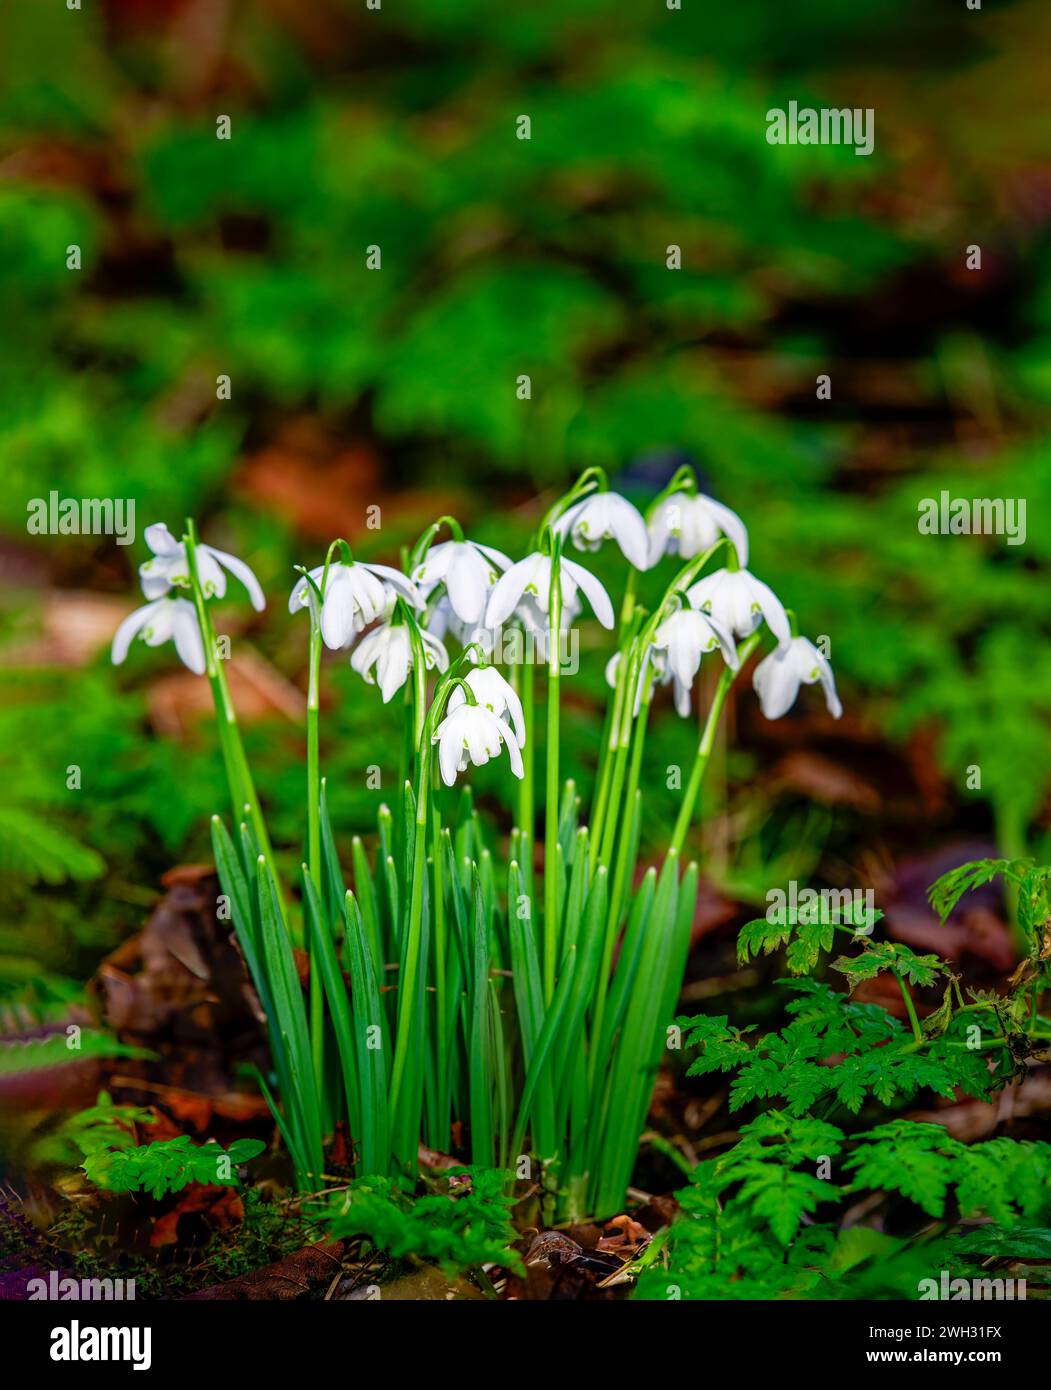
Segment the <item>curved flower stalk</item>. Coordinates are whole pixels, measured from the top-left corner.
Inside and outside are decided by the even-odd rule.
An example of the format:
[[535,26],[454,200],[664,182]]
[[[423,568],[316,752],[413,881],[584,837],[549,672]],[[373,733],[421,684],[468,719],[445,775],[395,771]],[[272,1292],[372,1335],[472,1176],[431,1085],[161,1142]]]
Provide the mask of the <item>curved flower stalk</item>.
[[[154,557],[140,565],[139,572],[144,595],[151,600],[164,595],[173,587],[190,589],[191,584],[190,569],[185,542],[174,539],[165,523],[156,523],[146,528],[143,536]],[[196,549],[197,571],[205,597],[225,597],[227,570],[246,587],[253,608],[260,612],[265,609],[265,597],[255,574],[247,564],[229,553],[199,542]]]
[[801,684],[821,683],[829,712],[836,720],[842,716],[842,706],[836,691],[833,673],[827,658],[807,639],[794,636],[786,647],[778,647],[758,664],[753,675],[753,687],[759,698],[761,711],[768,720],[780,719],[795,703]]
[[126,658],[132,641],[137,637],[149,646],[156,647],[169,640],[173,641],[180,659],[194,674],[203,675],[206,668],[204,646],[194,604],[186,599],[164,596],[136,610],[122,621],[116,632],[112,643],[111,656],[113,664],[122,664]]
[[[394,694],[404,685],[415,663],[414,640],[407,624],[388,621],[361,638],[350,658],[351,666],[368,684],[378,684],[384,703],[388,703]],[[426,670],[448,670],[449,660],[445,646],[428,631],[420,629],[419,634]]]
[[687,597],[691,606],[709,615],[740,639],[750,636],[765,621],[781,646],[787,645],[791,637],[790,623],[783,605],[770,588],[745,569],[723,568],[699,580],[688,589]]
[[354,561],[344,541],[332,543],[343,550],[344,558],[338,561],[327,559],[325,563],[303,574],[293,587],[289,601],[289,611],[294,613],[314,603],[320,603],[320,631],[326,646],[333,650],[340,650],[350,646],[363,630],[378,619],[389,617],[399,596],[416,609],[422,609],[423,602],[415,586],[401,571],[384,565]]

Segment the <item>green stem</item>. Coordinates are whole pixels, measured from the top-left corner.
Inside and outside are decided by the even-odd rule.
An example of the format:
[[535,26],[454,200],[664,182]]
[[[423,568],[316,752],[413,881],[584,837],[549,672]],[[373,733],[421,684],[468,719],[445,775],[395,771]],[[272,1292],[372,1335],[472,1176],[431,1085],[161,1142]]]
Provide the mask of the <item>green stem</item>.
[[[686,834],[692,821],[696,803],[713,747],[719,720],[729,692],[738,673],[726,667],[721,673],[698,747],[697,753],[672,835],[670,846],[675,852],[681,854]],[[760,641],[759,634],[753,634],[738,649],[739,668],[743,666]]]
[[596,1042],[589,1059],[588,1087],[593,1092],[600,1059],[598,1053],[597,1041],[602,1038],[605,1007],[609,988],[613,953],[616,943],[621,913],[621,904],[625,894],[630,866],[634,804],[641,771],[642,757],[652,693],[647,680],[635,726],[631,765],[623,804],[624,808],[617,850],[616,868],[611,887],[600,968],[595,987],[595,998],[590,1035]]
[[903,976],[897,971],[892,971],[898,983],[904,1001],[914,1037],[917,1043],[923,1043],[923,1034],[911,995]]
[[526,742],[523,751],[523,777],[519,780],[517,825],[522,838],[522,866],[528,892],[532,892],[533,862],[533,839],[535,826],[534,761],[535,700],[535,675],[534,666],[523,643],[523,662],[515,671],[521,671],[521,684],[520,695],[522,702],[524,723],[526,731]]
[[394,1057],[389,1092],[389,1111],[393,1125],[397,1115],[411,1039],[422,933],[423,899],[426,868],[426,838],[430,767],[429,749],[425,741],[418,751],[421,768],[417,791],[417,806],[415,826],[413,871],[406,943],[398,986],[398,1006]]
[[599,862],[610,868],[618,828],[623,818],[616,811],[625,805],[622,797],[634,719],[634,693],[639,687],[640,663],[646,659],[639,654],[647,649],[642,638],[635,640],[622,657],[622,663],[626,668],[623,690],[621,694],[619,716],[613,727],[613,736],[610,742],[611,760],[610,780],[603,813]]
[[559,807],[560,646],[562,601],[560,579],[560,558],[557,540],[553,540],[551,559],[551,581],[549,595],[548,703],[547,708],[547,766],[545,812],[544,911],[544,984],[545,1000],[549,1005],[555,992],[556,958],[558,946],[557,895],[557,842]]
[[607,703],[607,711],[600,754],[594,810],[591,818],[589,855],[592,874],[598,863],[610,794],[610,784],[619,735],[627,679],[630,662],[627,649],[622,646],[612,701]]
[[434,1138],[434,1143],[444,1150],[448,1147],[450,1076],[444,1057],[444,1048],[447,1031],[448,1008],[447,1003],[447,933],[443,882],[441,818],[439,809],[435,798],[432,815],[432,841],[434,892],[436,1034],[438,1052],[436,1111],[439,1129]]
[[[322,901],[322,877],[320,817],[319,728],[319,688],[322,639],[319,620],[315,621],[312,607],[309,653],[309,669],[307,707],[307,806],[309,871],[320,901]],[[311,1053],[315,1074],[322,1092],[320,1099],[323,1106],[324,1048],[325,1011],[322,974],[317,954],[307,942],[310,953],[310,1023]]]
[[273,852],[244,750],[239,728],[222,661],[216,656],[216,636],[210,613],[200,581],[196,560],[197,535],[193,520],[187,520],[185,541],[193,599],[197,613],[205,652],[206,672],[211,687],[219,725],[220,738],[232,797],[236,797],[234,823],[238,822],[247,808],[260,848],[273,868]]

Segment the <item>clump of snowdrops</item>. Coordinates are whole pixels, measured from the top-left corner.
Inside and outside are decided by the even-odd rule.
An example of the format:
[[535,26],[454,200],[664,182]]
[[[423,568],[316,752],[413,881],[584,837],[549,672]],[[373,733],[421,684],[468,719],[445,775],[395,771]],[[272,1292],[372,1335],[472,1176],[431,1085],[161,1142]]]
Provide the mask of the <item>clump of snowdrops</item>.
[[[121,663],[136,635],[153,647],[171,638],[182,661],[211,683],[234,815],[231,830],[213,816],[213,849],[236,935],[268,1021],[273,1070],[264,1087],[303,1188],[321,1186],[326,1141],[341,1120],[352,1138],[356,1172],[415,1179],[420,1144],[448,1153],[456,1127],[473,1165],[500,1166],[542,1182],[564,1215],[605,1214],[620,1208],[630,1181],[655,1077],[685,969],[698,886],[698,866],[680,863],[724,703],[745,662],[765,640],[772,646],[751,680],[768,719],[786,713],[803,683],[821,683],[831,713],[841,713],[830,668],[768,587],[748,571],[748,534],[735,512],[699,492],[692,470],[681,469],[643,515],[592,468],[545,514],[524,558],[516,560],[466,537],[454,517],[441,517],[421,536],[402,569],[356,560],[345,540],[333,541],[320,565],[299,571],[289,606],[309,619],[305,861],[297,894],[279,879],[262,809],[241,740],[210,610],[233,575],[261,611],[264,595],[248,565],[201,542],[191,521],[179,540],[160,524],[145,533],[153,557],[140,568],[146,604],[120,624],[112,658]],[[394,805],[380,807],[375,854],[354,837],[348,857],[339,855],[319,765],[319,687],[323,646],[342,652],[386,702],[404,692],[407,776]],[[637,876],[647,721],[656,684],[672,684],[677,712],[690,716],[702,660],[721,668],[662,860]],[[607,675],[610,691],[591,806],[560,775],[560,693],[571,640],[586,608],[616,637]],[[515,818],[506,843],[494,844],[474,809],[469,790],[449,792],[474,765],[502,758],[517,782]],[[580,555],[613,542],[629,567],[619,610]],[[636,576],[670,556],[678,562],[659,603],[649,612],[636,601]],[[537,808],[534,749],[539,724],[546,724],[543,798]],[[301,987],[292,945],[309,954],[309,985]]]

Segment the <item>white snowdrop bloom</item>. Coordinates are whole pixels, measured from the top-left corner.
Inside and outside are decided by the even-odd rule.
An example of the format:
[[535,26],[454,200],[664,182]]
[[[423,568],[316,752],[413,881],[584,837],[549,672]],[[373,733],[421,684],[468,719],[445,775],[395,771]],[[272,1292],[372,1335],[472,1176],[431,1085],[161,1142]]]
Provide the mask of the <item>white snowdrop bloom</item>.
[[[498,580],[489,597],[485,620],[487,626],[495,628],[502,624],[517,610],[526,622],[531,617],[543,623],[545,632],[549,622],[549,603],[551,584],[551,557],[538,552],[534,553],[513,565]],[[578,591],[584,593],[601,624],[611,630],[614,625],[614,613],[610,598],[600,581],[580,565],[563,557],[559,561],[559,585],[564,610],[579,608]],[[524,600],[532,600],[532,605],[526,603],[524,612],[520,607]]]
[[[156,599],[167,593],[172,587],[190,588],[189,564],[185,544],[173,537],[165,524],[157,523],[146,528],[143,536],[154,557],[140,565],[139,572],[143,593],[147,599]],[[251,568],[237,557],[198,541],[195,549],[198,575],[205,596],[222,598],[226,591],[226,569],[243,584],[255,609],[262,612],[265,607],[265,598],[261,587]]]
[[[500,719],[506,721],[509,716],[514,728],[519,746],[524,748],[526,740],[526,729],[522,705],[518,694],[502,674],[493,666],[472,668],[463,678],[474,694],[479,705],[488,709]],[[450,711],[464,704],[466,697],[461,687],[456,686],[450,694],[447,707]]]
[[759,627],[764,619],[781,647],[788,644],[791,634],[789,620],[780,601],[769,587],[746,570],[731,571],[724,568],[698,580],[686,593],[690,606],[707,614],[738,638],[747,637]]
[[676,710],[684,718],[690,713],[690,693],[704,653],[719,649],[728,667],[735,672],[740,666],[734,642],[728,629],[713,616],[691,608],[681,608],[660,623],[654,634],[651,658],[665,683],[670,679],[673,683]]
[[[404,623],[398,624],[385,623],[363,637],[350,657],[350,665],[367,683],[378,684],[385,704],[404,685],[415,662],[415,654],[409,629]],[[420,634],[423,648],[426,669],[447,670],[449,661],[445,646],[430,633],[422,630]]]
[[481,624],[490,592],[501,574],[511,566],[511,560],[499,551],[467,540],[461,541],[452,540],[431,547],[413,573],[413,578],[427,597],[439,583],[444,583],[450,605],[457,618],[467,625]]
[[626,499],[613,492],[601,491],[593,493],[570,506],[553,524],[553,530],[564,538],[570,536],[576,549],[596,551],[605,539],[614,539],[624,555],[637,570],[649,569],[650,544],[645,522],[636,508]]
[[748,561],[748,536],[746,528],[737,513],[707,495],[676,492],[661,500],[649,520],[650,566],[655,565],[663,554],[677,554],[684,560],[691,559],[712,547],[722,534],[734,544],[740,565],[746,566]]
[[[337,650],[347,647],[363,629],[379,618],[389,616],[397,597],[405,598],[415,609],[423,605],[416,588],[404,574],[388,566],[361,562],[333,562],[329,566],[321,613],[321,629],[323,640],[330,649]],[[290,595],[289,610],[294,613],[316,601],[316,596],[306,577],[301,575]],[[325,567],[321,565],[309,571],[310,578],[321,589]]]
[[753,686],[759,698],[762,711],[766,718],[772,720],[782,717],[795,702],[801,684],[820,683],[824,691],[827,708],[835,719],[842,715],[842,706],[836,691],[834,677],[828,660],[809,640],[796,636],[784,647],[778,647],[758,664],[753,675]]
[[499,754],[502,746],[506,746],[512,772],[518,778],[525,776],[520,748],[515,734],[505,721],[483,705],[472,705],[465,702],[446,715],[432,736],[432,742],[438,744],[441,775],[446,785],[453,785],[459,771],[465,770],[469,763],[483,765]]
[[190,670],[199,675],[204,673],[206,668],[204,646],[194,603],[184,598],[165,597],[155,600],[136,610],[121,622],[114,636],[110,657],[115,665],[123,663],[136,636],[153,648],[169,640],[173,640],[179,657]]

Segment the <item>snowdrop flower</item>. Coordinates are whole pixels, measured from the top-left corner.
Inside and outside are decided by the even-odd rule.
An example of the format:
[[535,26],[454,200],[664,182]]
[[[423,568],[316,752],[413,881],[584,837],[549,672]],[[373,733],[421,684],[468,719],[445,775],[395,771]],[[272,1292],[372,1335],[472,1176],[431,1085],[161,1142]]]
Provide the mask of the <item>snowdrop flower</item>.
[[764,618],[781,647],[787,646],[791,636],[789,620],[782,605],[770,588],[744,569],[733,571],[723,568],[697,581],[686,593],[691,606],[709,615],[738,638],[747,637],[760,626]]
[[[523,708],[518,694],[501,673],[493,666],[474,668],[463,678],[476,697],[479,707],[486,708],[502,721],[506,722],[508,714],[513,724],[519,747],[524,747],[526,742],[526,732]],[[464,704],[466,697],[461,687],[456,685],[449,697],[447,708],[450,712]]]
[[690,713],[690,692],[704,653],[719,648],[727,665],[734,672],[740,667],[737,652],[730,632],[718,619],[695,609],[681,608],[660,623],[654,634],[651,658],[665,683],[673,681],[676,711],[684,718]]
[[[394,693],[405,684],[409,672],[414,666],[415,654],[409,630],[405,623],[397,624],[385,623],[361,639],[350,659],[351,666],[367,683],[379,685],[384,704],[389,702]],[[445,646],[430,633],[421,630],[425,667],[429,669],[447,670],[449,661]]]
[[513,775],[521,779],[525,774],[520,748],[514,733],[505,721],[483,705],[472,705],[465,702],[446,715],[432,736],[432,742],[439,745],[439,763],[443,781],[450,786],[454,784],[458,772],[466,769],[469,763],[482,766],[499,753],[502,745],[506,745]]
[[801,684],[812,684],[820,682],[824,690],[827,708],[835,719],[842,715],[842,706],[836,691],[833,673],[825,656],[806,638],[797,637],[790,640],[788,645],[776,649],[755,667],[753,686],[759,698],[762,711],[766,718],[772,720],[782,717],[795,702]]
[[746,528],[738,515],[729,508],[706,495],[675,492],[660,501],[649,521],[649,564],[654,566],[662,555],[676,553],[684,560],[691,559],[712,547],[722,534],[733,543],[741,566],[746,566],[748,561],[748,537]]
[[645,522],[636,508],[624,498],[612,491],[595,492],[570,506],[553,524],[553,530],[563,538],[570,537],[576,549],[596,551],[605,539],[614,539],[624,555],[637,570],[649,569],[650,546]]
[[[321,629],[323,640],[330,649],[337,650],[347,647],[363,629],[379,618],[389,616],[397,597],[405,598],[414,608],[422,607],[422,601],[414,585],[399,571],[388,566],[353,562],[333,562],[329,566],[321,613]],[[318,600],[306,576],[302,576],[293,588],[288,609],[294,613]],[[324,575],[324,564],[309,571],[309,576],[320,589]]]
[[[156,599],[166,594],[173,587],[190,588],[189,564],[185,544],[173,537],[165,524],[158,523],[145,528],[144,537],[154,557],[141,565],[139,570],[143,593],[147,599]],[[250,567],[233,555],[200,542],[196,546],[197,571],[205,596],[223,598],[226,590],[225,568],[243,584],[256,611],[264,611],[265,599],[261,586]]]
[[500,551],[466,540],[452,540],[431,547],[413,573],[413,578],[426,596],[440,583],[444,582],[450,607],[459,620],[470,626],[481,624],[490,592],[500,574],[511,566],[511,560]]
[[[549,601],[551,585],[551,557],[535,551],[523,560],[516,563],[499,578],[490,595],[485,620],[487,626],[497,628],[515,612],[527,623],[534,621],[546,631],[549,624]],[[563,610],[579,611],[578,590],[584,593],[602,626],[612,630],[614,624],[614,612],[608,593],[598,579],[580,565],[562,556],[559,569],[560,587]]]
[[111,657],[113,664],[122,664],[127,656],[132,640],[137,636],[152,648],[169,640],[173,640],[179,657],[190,670],[199,675],[206,670],[204,646],[195,607],[191,601],[181,598],[164,597],[155,600],[136,610],[121,622],[113,639]]

